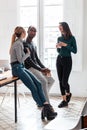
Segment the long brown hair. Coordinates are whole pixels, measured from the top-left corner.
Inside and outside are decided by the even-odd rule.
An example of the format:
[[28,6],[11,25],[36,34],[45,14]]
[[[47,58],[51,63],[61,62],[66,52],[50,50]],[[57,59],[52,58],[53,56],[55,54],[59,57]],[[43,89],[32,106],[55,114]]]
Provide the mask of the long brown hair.
[[12,46],[15,41],[19,38],[20,38],[22,33],[25,33],[25,29],[23,27],[19,26],[17,26],[14,30],[14,32],[11,39],[11,43],[10,50]]
[[65,22],[60,22],[59,25],[61,25],[63,28],[64,33],[65,32],[64,38],[67,39],[71,37],[72,35],[69,25]]

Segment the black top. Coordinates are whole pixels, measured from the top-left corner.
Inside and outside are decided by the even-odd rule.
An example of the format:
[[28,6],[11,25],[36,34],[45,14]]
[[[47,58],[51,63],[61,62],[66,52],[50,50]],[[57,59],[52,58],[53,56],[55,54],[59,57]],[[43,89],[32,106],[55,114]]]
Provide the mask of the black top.
[[42,69],[40,68],[45,68],[45,66],[43,65],[38,57],[36,50],[32,42],[30,43],[29,43],[26,41],[23,42],[24,47],[24,51],[26,54],[26,47],[29,48],[30,52],[30,56],[25,60],[25,66],[28,70],[31,66],[32,67],[40,71]]

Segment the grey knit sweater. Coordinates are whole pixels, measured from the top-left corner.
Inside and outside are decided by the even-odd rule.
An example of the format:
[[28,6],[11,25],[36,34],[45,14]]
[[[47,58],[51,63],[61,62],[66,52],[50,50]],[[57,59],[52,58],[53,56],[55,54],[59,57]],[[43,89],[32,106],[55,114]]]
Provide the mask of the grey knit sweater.
[[13,44],[10,51],[10,61],[11,63],[17,61],[20,63],[24,63],[24,60],[29,57],[30,53],[26,53],[25,55],[24,50],[23,44],[22,41],[23,43],[22,39],[17,39]]

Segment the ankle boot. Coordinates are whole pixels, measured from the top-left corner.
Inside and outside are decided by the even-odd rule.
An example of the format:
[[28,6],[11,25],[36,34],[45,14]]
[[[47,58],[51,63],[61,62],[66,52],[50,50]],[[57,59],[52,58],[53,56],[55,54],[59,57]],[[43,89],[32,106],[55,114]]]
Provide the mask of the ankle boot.
[[53,107],[49,104],[44,104],[44,106],[41,113],[41,118],[43,121],[46,117],[47,120],[52,120],[57,116],[57,112],[54,112],[54,111]]

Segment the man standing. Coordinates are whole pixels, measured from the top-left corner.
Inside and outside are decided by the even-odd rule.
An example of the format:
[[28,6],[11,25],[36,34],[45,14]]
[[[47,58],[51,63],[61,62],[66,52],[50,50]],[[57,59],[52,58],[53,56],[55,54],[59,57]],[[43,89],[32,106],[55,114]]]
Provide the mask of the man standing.
[[28,32],[28,35],[25,42],[24,43],[24,50],[26,54],[26,47],[28,47],[30,51],[30,57],[28,57],[25,61],[25,67],[31,71],[37,78],[41,83],[43,88],[44,93],[47,100],[49,103],[49,98],[48,93],[51,88],[51,87],[53,84],[55,80],[54,80],[52,76],[51,78],[51,71],[42,64],[38,56],[34,45],[33,46],[33,41],[32,41],[33,39],[36,35],[36,28],[32,26],[31,25],[28,29],[27,34]]

